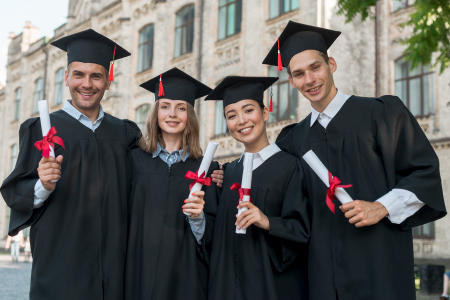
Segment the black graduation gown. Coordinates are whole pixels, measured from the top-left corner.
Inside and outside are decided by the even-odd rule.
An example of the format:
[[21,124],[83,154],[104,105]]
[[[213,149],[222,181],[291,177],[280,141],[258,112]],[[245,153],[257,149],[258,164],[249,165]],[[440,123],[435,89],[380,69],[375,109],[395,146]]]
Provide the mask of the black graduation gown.
[[340,202],[335,200],[335,215],[330,211],[326,204],[326,186],[304,161],[300,159],[305,173],[306,187],[306,194],[312,205],[312,224],[309,255],[309,279],[311,300],[336,299],[336,290],[340,300],[360,299],[371,300],[384,300],[415,299],[413,249],[411,228],[441,218],[446,214],[441,183],[438,158],[425,135],[415,119],[399,98],[392,96],[384,96],[377,99],[351,96],[325,129],[317,121],[310,127],[311,114],[299,123],[287,126],[280,134],[276,142],[281,148],[301,158],[306,152],[312,149],[332,174],[340,179],[342,183],[354,185],[346,190],[354,200],[359,199],[373,202],[395,188],[404,189],[412,192],[426,205],[398,226],[385,218],[375,225],[362,228],[357,228],[351,224],[339,209]]
[[[130,300],[146,299],[163,300],[199,300],[207,298],[208,255],[210,251],[214,218],[217,208],[219,190],[214,182],[209,186],[202,186],[205,193],[205,232],[200,246],[197,242],[182,210],[182,206],[189,193],[189,185],[193,180],[184,179],[185,174],[189,171],[196,172],[200,166],[201,159],[197,160],[191,159],[171,165],[170,170],[167,164],[158,157],[152,159],[152,154],[144,152],[141,148],[130,152],[129,163],[132,177],[129,201],[129,235],[126,258],[125,283],[125,299]],[[219,167],[217,163],[212,162],[207,176],[210,177],[211,172]]]
[[50,115],[51,123],[58,131],[57,135],[64,140],[65,150],[57,144],[55,148],[56,156],[63,154],[62,175],[54,190],[40,208],[33,209],[35,184],[38,178],[37,168],[42,154],[34,146],[35,142],[42,139],[42,135],[39,118],[29,119],[22,124],[20,130],[20,151],[15,169],[3,183],[0,191],[11,210],[9,234],[14,235],[21,229],[31,226],[30,236],[33,259],[30,292],[30,299],[75,299],[122,299],[123,289],[123,275],[126,245],[127,205],[127,185],[126,156],[130,148],[134,147],[139,130],[133,122],[120,120],[106,113],[99,127],[94,132],[60,109]]
[[209,282],[209,299],[213,300],[250,299],[266,300],[301,299],[308,299],[307,268],[307,242],[309,238],[309,233],[308,201],[302,195],[300,184],[302,175],[297,159],[284,151],[280,151],[269,158],[260,166],[253,171],[252,178],[251,193],[252,203],[258,207],[268,218],[270,223],[270,230],[266,231],[254,225],[247,228],[246,234],[235,234],[237,207],[239,197],[237,190],[229,190],[233,183],[241,183],[243,168],[243,159],[234,161],[226,166],[225,175],[214,231]]

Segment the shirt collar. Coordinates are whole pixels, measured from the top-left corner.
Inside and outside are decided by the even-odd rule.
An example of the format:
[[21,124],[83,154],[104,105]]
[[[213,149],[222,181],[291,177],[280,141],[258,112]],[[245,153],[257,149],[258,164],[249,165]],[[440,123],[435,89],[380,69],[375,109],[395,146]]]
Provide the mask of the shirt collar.
[[[273,155],[281,150],[277,145],[276,143],[273,143],[267,146],[257,153],[255,153],[255,156],[259,155],[263,161],[265,161]],[[246,151],[247,150],[244,150],[238,162],[238,164],[244,155],[245,155]]]
[[[88,117],[76,109],[72,104],[72,100],[67,100],[63,108],[64,111],[77,120],[79,120],[83,117],[89,119]],[[104,117],[104,112],[101,105],[100,106],[99,113],[98,117],[94,123],[95,123],[102,120]]]
[[[339,111],[350,96],[343,93],[339,90],[337,88],[337,93],[335,97],[333,99],[328,105],[322,113],[326,115],[332,119]],[[312,126],[319,116],[320,113],[311,106],[311,114],[310,127]]]
[[[170,153],[159,144],[159,142],[158,141],[157,148],[152,154],[152,158],[155,158],[159,156],[162,151],[168,155],[172,154]],[[190,154],[189,147],[187,147],[186,152],[187,153],[183,156],[182,157],[183,151],[183,149],[181,149],[173,152],[178,152],[179,156],[180,156],[182,161],[185,162],[187,158],[188,158]]]

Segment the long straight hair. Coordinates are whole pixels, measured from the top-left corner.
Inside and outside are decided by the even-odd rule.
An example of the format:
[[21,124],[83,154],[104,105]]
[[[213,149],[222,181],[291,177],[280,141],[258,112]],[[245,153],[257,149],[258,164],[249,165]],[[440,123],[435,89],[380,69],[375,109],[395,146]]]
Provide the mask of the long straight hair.
[[[193,159],[197,159],[202,155],[202,151],[199,140],[199,122],[194,109],[191,104],[187,103],[187,119],[186,126],[183,132],[182,139],[183,158],[187,151],[188,146],[189,148],[189,158]],[[157,150],[157,146],[158,142],[164,149],[166,146],[162,134],[161,129],[158,124],[158,112],[160,104],[160,100],[156,102],[147,118],[145,126],[146,130],[145,134],[140,138],[139,145],[145,152],[152,153]]]

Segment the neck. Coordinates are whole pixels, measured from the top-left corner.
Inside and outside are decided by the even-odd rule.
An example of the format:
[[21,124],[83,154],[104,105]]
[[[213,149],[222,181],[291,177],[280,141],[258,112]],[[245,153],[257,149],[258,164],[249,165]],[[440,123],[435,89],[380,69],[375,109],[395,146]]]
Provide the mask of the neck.
[[245,143],[245,148],[246,152],[253,153],[257,153],[264,149],[266,147],[270,145],[270,143],[265,132],[264,133],[258,140],[253,142],[254,143],[246,144]]
[[164,141],[165,145],[165,150],[166,150],[170,153],[174,152],[172,151],[177,151],[181,149],[182,147],[182,137],[181,135],[177,135],[169,134],[162,132],[162,137]]
[[72,106],[80,112],[89,118],[93,124],[98,118],[100,109],[100,105],[99,105],[94,108],[87,110],[82,109],[77,106],[76,105],[74,101],[72,101]]
[[323,100],[316,102],[311,102],[311,106],[317,111],[320,113],[324,111],[326,108],[331,102],[335,97],[337,94],[337,90],[334,84],[329,93]]

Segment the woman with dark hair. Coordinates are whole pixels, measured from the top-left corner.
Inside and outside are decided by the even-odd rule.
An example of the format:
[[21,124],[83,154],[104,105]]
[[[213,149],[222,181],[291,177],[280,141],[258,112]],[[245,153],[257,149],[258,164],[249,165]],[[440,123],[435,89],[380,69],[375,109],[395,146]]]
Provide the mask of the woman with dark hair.
[[[280,150],[276,144],[270,144],[266,132],[266,123],[269,117],[269,109],[263,105],[264,91],[279,78],[230,76],[224,79],[208,96],[205,100],[223,100],[224,113],[229,131],[232,137],[244,145],[245,151],[240,158],[226,165],[223,185],[214,228],[208,290],[209,299],[218,300],[232,300],[256,299],[261,300],[308,299],[307,264],[307,244],[310,234],[309,203],[302,193],[302,171],[296,158],[292,155]],[[237,201],[245,191],[235,191],[236,183],[241,184],[244,160],[251,156],[246,153],[253,153],[253,168],[250,194],[251,202]],[[236,207],[248,209],[238,216]],[[235,229],[246,229],[246,234],[237,234]]]
[[[154,93],[156,101],[152,111],[146,122],[145,132],[140,141],[140,148],[130,151],[129,160],[131,176],[131,191],[129,195],[129,213],[128,240],[125,273],[125,299],[172,299],[195,300],[207,298],[208,254],[207,248],[210,247],[214,217],[217,205],[218,189],[213,182],[210,186],[204,185],[203,190],[195,193],[193,197],[187,199],[192,181],[185,178],[187,171],[196,172],[202,160],[202,152],[199,142],[199,123],[194,110],[194,100],[207,94],[212,90],[178,69],[174,68],[144,83],[142,87]],[[209,177],[213,169],[219,169],[218,163],[213,162],[205,177]]]

